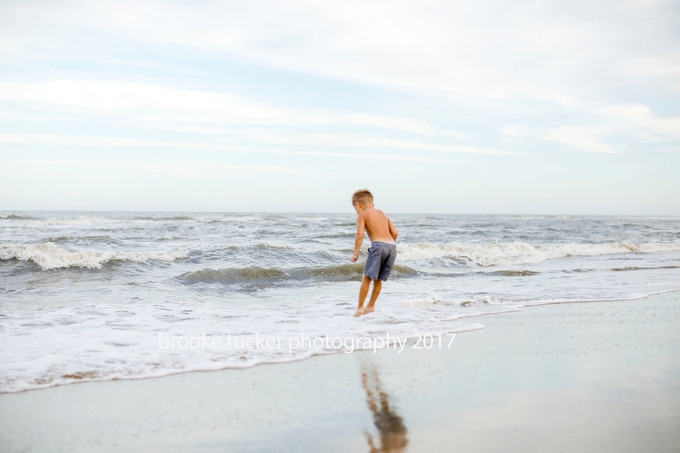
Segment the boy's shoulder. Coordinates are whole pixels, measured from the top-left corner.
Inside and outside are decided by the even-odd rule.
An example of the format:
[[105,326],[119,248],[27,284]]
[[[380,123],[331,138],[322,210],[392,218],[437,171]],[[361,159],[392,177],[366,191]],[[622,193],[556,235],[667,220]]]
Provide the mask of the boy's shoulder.
[[371,208],[364,210],[359,216],[364,218],[364,219],[380,217],[382,216],[386,217],[386,215],[380,210],[376,208]]

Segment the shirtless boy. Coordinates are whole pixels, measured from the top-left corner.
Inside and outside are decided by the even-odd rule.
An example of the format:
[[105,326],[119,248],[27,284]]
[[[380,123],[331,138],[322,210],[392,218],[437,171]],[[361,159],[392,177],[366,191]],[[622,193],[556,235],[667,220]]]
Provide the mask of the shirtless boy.
[[[391,220],[381,211],[374,207],[372,194],[366,189],[355,191],[352,197],[352,204],[358,215],[354,252],[351,258],[352,263],[358,260],[361,245],[364,238],[364,231],[367,231],[372,246],[368,250],[368,256],[366,260],[363,278],[359,294],[358,308],[354,316],[357,317],[375,311],[375,304],[381,290],[382,282],[387,280],[390,274],[396,258],[397,252],[395,243],[398,233]],[[364,309],[364,302],[367,295],[371,281],[373,281],[373,290],[368,305]]]

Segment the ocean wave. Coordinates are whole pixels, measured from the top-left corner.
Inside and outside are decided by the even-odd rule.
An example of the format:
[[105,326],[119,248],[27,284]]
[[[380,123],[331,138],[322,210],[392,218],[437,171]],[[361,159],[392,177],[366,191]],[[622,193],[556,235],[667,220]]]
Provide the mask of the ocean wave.
[[680,268],[680,266],[670,265],[665,266],[629,266],[625,267],[611,268],[612,271],[628,271],[645,270],[668,269],[676,269]]
[[157,217],[147,216],[136,216],[131,220],[159,221],[177,221],[194,220],[192,217],[180,215],[180,216]]
[[44,270],[62,268],[77,267],[95,269],[100,269],[103,264],[114,261],[125,261],[141,263],[153,260],[169,262],[187,257],[188,253],[179,249],[174,249],[168,252],[162,253],[130,252],[123,252],[88,250],[69,250],[49,242],[39,244],[0,244],[0,260],[9,260],[14,259],[22,261],[31,261],[38,265]]
[[0,213],[0,219],[7,220],[18,220],[29,219],[33,219],[33,217],[27,216],[23,216],[10,213]]
[[355,237],[355,233],[353,232],[348,232],[346,233],[341,233],[320,235],[314,236],[318,239],[331,239],[344,238],[348,238]]
[[484,274],[488,275],[507,276],[512,277],[531,276],[540,274],[540,272],[527,270],[499,270],[501,271],[489,272]]
[[129,222],[129,220],[125,219],[106,218],[97,216],[78,216],[80,217],[67,218],[53,217],[42,219],[35,219],[50,225],[88,225],[92,224],[115,223]]
[[30,220],[49,225],[83,225],[107,223],[130,223],[135,224],[153,222],[167,222],[196,220],[189,216],[165,216],[161,217],[145,216],[123,217],[115,217],[91,215],[83,215],[71,217],[36,217],[20,215],[9,213],[0,213],[0,220]]
[[212,269],[208,268],[197,271],[184,273],[177,278],[187,284],[210,283],[232,284],[237,283],[253,283],[274,281],[286,279],[288,275],[285,271],[274,268],[265,268],[254,266],[234,269]]
[[252,244],[246,245],[232,245],[223,247],[223,249],[233,251],[238,251],[245,252],[252,251],[275,250],[290,250],[294,247],[283,245],[273,245],[266,243],[258,243],[253,245]]
[[594,256],[631,253],[648,253],[672,251],[680,251],[680,244],[660,244],[656,243],[638,244],[633,243],[581,244],[576,243],[534,246],[524,242],[500,243],[464,244],[456,242],[444,244],[422,243],[413,244],[403,243],[398,245],[398,260],[403,261],[437,258],[466,259],[482,266],[536,263],[552,259],[576,256]]
[[80,244],[97,242],[95,243],[115,244],[119,245],[124,243],[124,241],[113,238],[109,235],[82,235],[78,236],[72,235],[64,235],[60,236],[51,236],[41,239],[47,243],[69,243]]
[[[364,265],[359,263],[315,268],[296,268],[292,269],[266,268],[255,266],[240,268],[212,269],[208,268],[202,270],[184,273],[176,278],[186,284],[217,283],[225,285],[240,284],[254,285],[263,284],[274,284],[297,280],[348,281],[360,279],[363,273]],[[391,277],[397,278],[417,275],[417,271],[407,266],[395,265]]]

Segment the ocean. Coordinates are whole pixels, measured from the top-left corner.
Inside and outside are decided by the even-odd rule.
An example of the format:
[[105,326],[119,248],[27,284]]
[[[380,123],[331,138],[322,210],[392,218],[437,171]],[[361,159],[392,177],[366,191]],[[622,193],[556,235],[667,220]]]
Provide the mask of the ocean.
[[0,392],[12,392],[91,380],[131,379],[153,377],[189,371],[235,368],[305,359],[316,354],[341,353],[384,346],[377,339],[407,338],[426,347],[446,347],[452,334],[484,327],[484,314],[517,311],[533,305],[552,303],[586,303],[638,299],[643,310],[645,296],[680,290],[680,218],[670,217],[515,216],[489,215],[390,215],[399,231],[397,263],[378,300],[376,313],[353,319],[368,239],[364,243],[359,263],[351,263],[356,218],[355,214],[303,214],[60,212],[0,212]]

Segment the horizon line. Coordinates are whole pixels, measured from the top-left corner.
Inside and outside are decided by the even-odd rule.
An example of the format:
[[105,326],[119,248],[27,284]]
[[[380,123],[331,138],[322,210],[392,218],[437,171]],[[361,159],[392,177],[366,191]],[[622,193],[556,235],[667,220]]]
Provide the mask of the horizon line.
[[[351,212],[325,211],[205,211],[171,210],[63,210],[41,209],[14,209],[7,210],[0,208],[0,215],[5,214],[11,214],[14,212],[43,212],[66,213],[147,213],[170,214],[174,213],[193,214],[317,214],[332,215],[355,214]],[[392,210],[391,215],[438,215],[481,216],[533,216],[556,217],[564,216],[571,217],[680,217],[680,214],[564,214],[512,213],[467,213],[407,212],[393,212]]]

